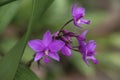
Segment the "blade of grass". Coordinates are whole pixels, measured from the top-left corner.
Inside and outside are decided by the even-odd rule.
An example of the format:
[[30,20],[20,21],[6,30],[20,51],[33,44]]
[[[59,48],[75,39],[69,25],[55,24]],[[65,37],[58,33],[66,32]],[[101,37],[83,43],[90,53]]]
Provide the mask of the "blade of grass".
[[10,3],[15,1],[17,0],[9,0],[7,1],[3,2],[5,1],[1,2],[0,3],[0,7]]
[[39,80],[39,79],[28,67],[23,64],[19,64],[19,66],[15,76],[14,80]]
[[[46,3],[46,0],[37,0],[33,0],[33,8],[31,18],[29,22],[28,28],[25,36],[17,43],[7,55],[0,60],[0,80],[13,80],[14,77],[20,61],[22,57],[26,44],[31,34],[34,27],[34,25],[36,21],[38,18],[38,16],[41,16],[43,12],[46,5],[44,4],[45,5],[41,4],[45,1]],[[53,0],[51,0],[52,3]],[[48,1],[50,0],[47,0]]]
[[7,5],[0,7],[0,33],[2,33],[4,29],[5,29],[12,19],[16,13],[19,7],[19,5],[18,1],[14,1],[16,2],[13,2]]

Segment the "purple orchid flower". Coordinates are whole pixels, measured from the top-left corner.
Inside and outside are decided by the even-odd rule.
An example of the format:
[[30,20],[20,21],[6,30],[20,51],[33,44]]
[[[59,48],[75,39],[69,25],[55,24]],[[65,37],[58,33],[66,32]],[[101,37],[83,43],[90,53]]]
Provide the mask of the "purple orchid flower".
[[81,28],[81,24],[90,24],[90,20],[86,20],[83,18],[85,15],[85,9],[82,7],[77,7],[77,5],[75,3],[72,8],[72,14],[74,22],[74,25]]
[[88,31],[89,30],[86,30],[84,31],[76,37],[78,41],[79,45],[79,47],[78,47],[81,54],[85,53],[86,49],[86,45],[85,47],[86,43],[85,40],[87,39],[85,38]]
[[96,42],[93,40],[89,40],[86,44],[86,51],[83,55],[83,59],[88,66],[88,61],[86,60],[90,60],[95,64],[99,63],[98,62],[94,56],[95,56],[96,52],[95,50],[96,46]]
[[[88,31],[88,30],[83,31],[82,33],[78,35],[71,31],[72,32],[70,32],[66,30],[63,29],[69,24],[69,23],[73,21],[75,26],[80,27],[78,28],[82,28],[81,24],[90,24],[90,20],[88,20],[84,19],[85,13],[85,9],[82,7],[78,7],[75,3],[72,8],[72,15],[73,19],[70,20],[65,23],[60,29],[60,30],[57,31],[53,34],[52,35],[50,31],[47,31],[44,35],[42,40],[39,39],[31,40],[28,42],[29,47],[33,49],[35,52],[34,60],[35,62],[38,61],[38,63],[41,59],[44,60],[45,63],[49,63],[50,62],[50,58],[55,59],[53,60],[59,61],[60,59],[58,53],[58,51],[62,51],[61,52],[64,56],[68,56],[68,57],[72,56],[72,51],[70,50],[76,51],[81,53],[83,61],[88,65],[88,60],[89,60],[96,64],[98,63],[97,59],[95,58],[96,52],[95,50],[96,46],[96,42],[93,40],[88,40],[90,41],[86,42],[86,35]],[[72,38],[76,38],[78,41],[78,45],[74,46],[71,44],[73,43]]]
[[79,52],[82,54],[84,62],[88,65],[88,61],[86,60],[90,60],[94,63],[97,64],[98,62],[94,56],[96,54],[95,50],[96,46],[96,42],[92,40],[88,41],[87,43],[85,42],[86,38],[85,37],[88,31],[89,30],[87,30],[83,31],[80,35],[77,36],[78,43],[79,41],[79,45],[78,49],[79,47]]
[[95,50],[96,46],[96,42],[93,40],[88,41],[87,43],[84,41],[80,41],[79,44],[79,50],[81,53],[83,57],[84,62],[88,65],[89,65],[87,60],[90,60],[95,64],[99,63],[98,62],[95,57],[94,57],[96,53]]
[[31,48],[36,52],[34,60],[35,62],[39,60],[43,57],[45,57],[44,62],[47,63],[50,61],[48,57],[49,57],[57,61],[59,61],[59,56],[57,52],[62,49],[64,45],[65,45],[63,41],[59,40],[54,40],[53,41],[52,36],[50,32],[51,31],[48,31],[44,34],[43,39],[44,40],[40,40],[38,39],[29,41],[28,44],[30,47]]

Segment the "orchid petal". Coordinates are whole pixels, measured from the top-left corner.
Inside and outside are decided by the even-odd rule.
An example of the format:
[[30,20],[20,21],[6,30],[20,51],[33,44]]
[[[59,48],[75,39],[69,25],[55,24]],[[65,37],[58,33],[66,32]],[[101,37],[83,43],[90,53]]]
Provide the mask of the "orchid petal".
[[80,19],[80,24],[90,24],[90,20]]
[[35,52],[39,52],[43,50],[44,48],[44,46],[41,40],[37,39],[35,40],[30,40],[28,43],[29,47],[33,49]]
[[87,59],[91,60],[94,64],[98,64],[98,60],[93,56],[88,56]]
[[71,56],[72,54],[70,49],[66,46],[64,46],[61,50],[62,54],[66,56]]
[[80,52],[82,55],[86,53],[86,42],[82,41],[79,41],[79,47],[78,48]]
[[81,36],[85,38],[86,34],[87,34],[88,30],[86,30],[82,32],[81,35]]
[[80,42],[81,41],[85,41],[87,39],[85,38],[88,31],[89,30],[87,30],[83,31],[79,36],[78,34],[77,38]]
[[35,62],[41,59],[44,55],[44,53],[42,52],[38,53],[36,53],[34,60]]
[[48,56],[57,61],[61,60],[60,59],[58,54],[56,53],[49,52]]
[[72,15],[75,17],[79,17],[79,16],[83,17],[85,14],[85,9],[82,7],[77,7],[77,4],[74,4],[72,8]]
[[62,41],[60,40],[56,40],[52,42],[49,46],[50,51],[52,52],[56,52],[62,49],[62,47],[66,44]]
[[52,36],[50,32],[51,31],[48,31],[44,34],[43,38],[43,42],[45,46],[48,46],[52,41]]
[[94,52],[94,50],[96,47],[96,42],[93,40],[89,40],[87,44],[87,48],[88,52]]

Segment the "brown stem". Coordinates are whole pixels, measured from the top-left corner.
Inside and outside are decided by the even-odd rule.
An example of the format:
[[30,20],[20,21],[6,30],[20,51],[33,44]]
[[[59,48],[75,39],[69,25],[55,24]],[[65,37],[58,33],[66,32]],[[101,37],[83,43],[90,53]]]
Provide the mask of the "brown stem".
[[71,50],[73,50],[79,52],[79,50],[71,48]]
[[73,19],[71,19],[63,25],[60,30],[58,34],[59,36],[60,34],[66,25],[68,25],[71,21],[72,23]]

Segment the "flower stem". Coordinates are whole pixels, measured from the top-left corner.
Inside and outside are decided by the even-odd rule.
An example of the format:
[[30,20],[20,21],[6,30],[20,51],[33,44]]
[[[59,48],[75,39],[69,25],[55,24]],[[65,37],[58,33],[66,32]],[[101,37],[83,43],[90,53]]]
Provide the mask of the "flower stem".
[[71,50],[79,52],[79,50],[71,48]]
[[61,28],[58,34],[59,36],[60,34],[66,25],[68,25],[71,21],[72,23],[73,19],[71,19],[65,23]]
[[80,50],[73,48],[75,47],[69,47],[68,45],[68,48],[74,51],[80,52],[78,51]]
[[72,47],[72,48],[69,47],[71,50],[79,52],[79,50]]

